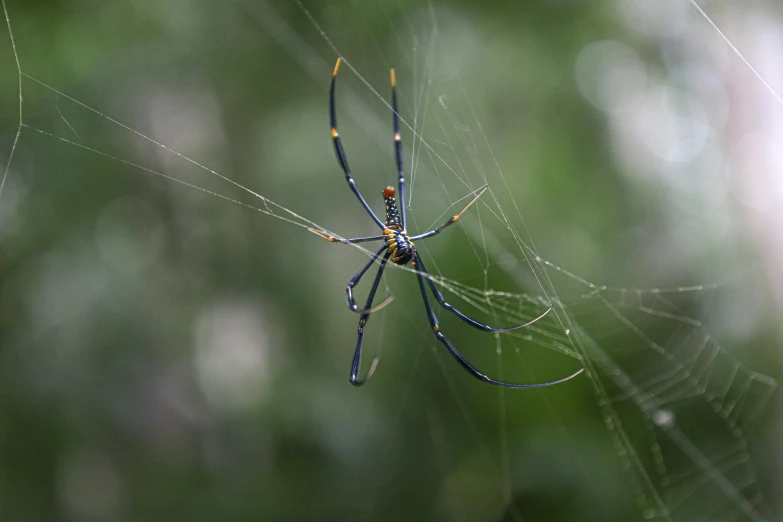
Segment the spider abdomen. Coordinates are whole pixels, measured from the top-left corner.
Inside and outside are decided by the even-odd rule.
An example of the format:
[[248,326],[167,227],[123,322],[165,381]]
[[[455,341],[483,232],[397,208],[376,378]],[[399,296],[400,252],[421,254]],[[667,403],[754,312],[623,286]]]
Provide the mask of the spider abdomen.
[[400,216],[395,197],[395,189],[392,187],[386,187],[383,192],[386,209],[386,226],[391,229],[402,230],[402,226]]
[[402,228],[400,216],[395,198],[395,189],[392,187],[388,187],[383,191],[383,195],[386,206],[386,227],[384,230],[385,239],[387,247],[391,255],[391,261],[396,264],[400,265],[404,265],[408,263],[412,260],[415,250],[412,242],[407,234],[407,231]]

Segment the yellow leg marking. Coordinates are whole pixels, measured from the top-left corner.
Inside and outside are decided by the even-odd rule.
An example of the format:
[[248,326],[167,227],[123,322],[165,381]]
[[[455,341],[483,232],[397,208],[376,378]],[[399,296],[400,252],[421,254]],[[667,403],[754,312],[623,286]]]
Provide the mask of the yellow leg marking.
[[344,240],[341,240],[324,234],[319,231],[316,230],[308,227],[308,229],[307,230],[324,239],[331,242],[344,242]]
[[341,58],[338,57],[333,73],[333,77],[336,77],[337,74],[341,63]]
[[480,196],[488,189],[488,185],[485,185],[479,190],[474,198],[456,215],[452,218],[452,222],[457,221],[464,212],[479,199]]
[[332,138],[334,139],[338,138],[339,135],[337,131],[336,127],[332,127],[331,134],[332,134]]
[[[392,302],[393,302],[395,298],[393,295],[389,295],[381,302],[370,308],[365,309],[353,308],[352,310],[357,313],[364,315],[368,315],[376,312],[384,308]],[[360,326],[364,326],[361,323]]]
[[440,332],[439,331],[439,329],[438,325],[434,325],[433,327],[433,331],[436,333]]
[[376,355],[373,360],[371,364],[367,374],[365,377],[365,382],[373,375],[378,364],[379,360],[379,356]]
[[393,88],[396,87],[396,79],[394,67],[390,69],[390,74],[391,84]]

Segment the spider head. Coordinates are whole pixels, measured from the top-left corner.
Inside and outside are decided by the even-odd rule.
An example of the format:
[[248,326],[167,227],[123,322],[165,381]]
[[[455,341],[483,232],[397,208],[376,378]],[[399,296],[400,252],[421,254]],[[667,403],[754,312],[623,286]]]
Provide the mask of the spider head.
[[396,264],[401,265],[406,265],[412,261],[415,250],[412,244],[408,243],[407,245],[398,244],[398,245],[392,257],[392,261]]
[[407,265],[413,258],[416,251],[413,243],[407,233],[407,231],[389,227],[384,230],[386,245],[391,255],[391,261],[396,264],[401,265]]

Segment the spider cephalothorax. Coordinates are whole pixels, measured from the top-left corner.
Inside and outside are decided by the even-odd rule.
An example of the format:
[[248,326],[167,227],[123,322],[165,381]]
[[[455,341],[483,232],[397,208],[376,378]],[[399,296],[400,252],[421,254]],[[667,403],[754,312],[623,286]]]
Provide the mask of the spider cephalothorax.
[[[583,368],[567,377],[553,381],[531,384],[517,384],[495,380],[480,372],[457,351],[448,339],[440,330],[437,319],[430,305],[426,290],[427,285],[440,306],[471,326],[486,332],[505,332],[528,326],[543,318],[552,310],[551,306],[539,315],[525,323],[505,328],[494,328],[479,322],[462,313],[447,302],[433,281],[413,243],[439,234],[442,230],[456,222],[460,217],[488,189],[487,184],[476,190],[472,198],[463,209],[441,226],[429,231],[412,237],[408,236],[405,225],[403,156],[399,125],[394,68],[391,72],[392,103],[395,155],[398,174],[398,196],[403,205],[398,208],[393,187],[387,187],[383,192],[386,208],[386,223],[382,222],[366,202],[359,191],[351,174],[338,132],[335,110],[335,80],[342,60],[338,59],[334,71],[330,88],[330,103],[329,108],[332,139],[337,158],[350,188],[366,211],[383,233],[377,236],[347,239],[332,236],[311,228],[310,231],[331,242],[350,244],[383,240],[384,244],[376,251],[347,285],[346,290],[349,310],[360,314],[357,343],[351,364],[350,383],[360,387],[373,373],[379,360],[376,355],[364,379],[359,377],[364,328],[371,315],[391,302],[391,296],[373,307],[373,301],[384,270],[389,260],[398,265],[413,264],[429,323],[436,337],[464,369],[477,379],[490,384],[513,388],[531,388],[547,386],[567,381],[582,372]],[[364,308],[359,308],[353,297],[353,289],[367,271],[380,257],[379,268],[374,279]]]
[[388,187],[383,191],[383,195],[386,206],[386,226],[383,231],[386,245],[391,256],[391,261],[396,264],[401,265],[405,265],[411,262],[415,253],[415,249],[412,241],[405,230],[402,226],[395,197],[395,189],[392,187]]

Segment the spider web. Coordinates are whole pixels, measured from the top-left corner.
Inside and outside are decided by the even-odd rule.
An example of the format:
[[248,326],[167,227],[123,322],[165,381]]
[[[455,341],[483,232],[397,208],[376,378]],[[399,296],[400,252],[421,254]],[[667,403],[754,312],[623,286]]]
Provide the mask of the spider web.
[[[455,305],[499,325],[529,321],[552,304],[553,312],[531,327],[486,339],[475,337],[436,311],[457,348],[481,343],[494,346],[494,353],[465,353],[498,379],[530,382],[557,378],[583,364],[587,372],[578,390],[592,393],[591,411],[577,413],[578,396],[554,388],[528,394],[469,385],[433,339],[418,306],[400,304],[418,298],[405,287],[411,268],[392,266],[382,288],[399,300],[372,318],[366,353],[377,347],[383,361],[370,393],[387,397],[388,422],[370,417],[352,427],[364,434],[390,430],[378,452],[365,448],[359,454],[372,464],[366,499],[358,505],[362,517],[374,516],[391,505],[383,490],[407,472],[392,464],[403,447],[403,422],[418,415],[426,415],[435,458],[444,478],[437,507],[442,517],[528,519],[525,496],[545,472],[528,464],[568,466],[580,490],[568,519],[575,519],[592,505],[588,497],[611,498],[591,484],[596,467],[607,462],[579,451],[601,451],[582,442],[580,434],[599,418],[619,470],[606,483],[633,500],[633,512],[648,520],[769,520],[771,515],[750,442],[778,382],[742,361],[754,355],[725,348],[714,331],[720,307],[746,295],[757,270],[734,272],[719,283],[666,287],[632,288],[594,283],[557,260],[556,229],[517,201],[526,184],[507,172],[495,150],[504,137],[481,125],[483,112],[496,109],[484,98],[476,100],[462,64],[479,60],[472,53],[486,52],[464,14],[431,4],[413,13],[382,7],[389,34],[375,34],[361,7],[353,6],[351,22],[334,22],[334,11],[255,2],[237,4],[227,20],[247,19],[321,91],[329,77],[334,57],[344,56],[347,75],[340,77],[338,107],[342,136],[366,135],[363,147],[345,139],[353,170],[383,158],[391,165],[390,121],[383,74],[396,61],[406,148],[409,230],[426,231],[460,210],[475,190],[488,182],[490,190],[448,235],[459,250],[445,250],[448,240],[418,244],[435,281]],[[16,71],[17,82],[3,84],[4,97],[18,88],[18,127],[8,126],[9,152],[0,193],[3,245],[13,258],[25,250],[19,239],[39,191],[57,190],[59,183],[34,180],[58,162],[88,155],[97,171],[116,167],[114,196],[170,200],[189,227],[212,241],[223,226],[235,237],[245,209],[258,212],[281,233],[317,240],[304,232],[309,227],[341,237],[352,237],[359,212],[346,195],[346,214],[298,203],[293,185],[273,181],[284,173],[299,178],[323,166],[305,161],[291,164],[291,150],[273,135],[292,136],[284,127],[294,124],[304,147],[323,148],[323,121],[310,122],[308,114],[283,114],[273,132],[259,131],[272,145],[267,164],[279,167],[260,176],[232,174],[231,161],[217,151],[229,141],[227,132],[198,133],[217,126],[208,103],[197,113],[164,92],[119,93],[113,110],[100,109],[43,78],[51,75],[26,68],[24,46],[32,44],[29,34],[14,42],[14,5],[3,4],[11,38],[4,69]],[[615,56],[627,61],[628,48],[605,42],[598,53],[585,48],[576,63],[576,77],[586,98],[600,108],[606,95],[590,81],[588,71],[605,64],[596,57]],[[450,395],[436,406],[419,404],[414,395],[428,377],[422,347],[428,347]],[[556,427],[564,456],[546,454],[546,460],[525,452],[542,418]],[[368,248],[319,245],[318,255],[358,267],[356,250],[370,256]],[[391,333],[403,323],[418,347],[405,367]],[[236,368],[222,379],[199,366],[206,392],[226,399],[225,380],[237,379]],[[29,324],[4,327],[4,336],[15,351],[32,344]],[[710,17],[695,3],[679,2],[676,10],[689,25]],[[316,299],[337,302],[330,297],[344,282],[345,272],[329,265],[322,272],[336,283]],[[69,278],[46,272],[36,284],[79,296],[61,283]],[[355,176],[366,197],[391,176]],[[223,313],[241,326],[246,308],[209,312],[208,325]],[[46,319],[66,300],[29,305]],[[123,222],[136,223],[125,208],[104,237],[114,238]],[[88,171],[74,184],[84,188],[107,182]],[[621,113],[607,117],[619,134],[628,122]],[[82,322],[95,301],[62,320]],[[509,65],[487,56],[481,72]],[[299,33],[291,21],[305,16],[311,29]],[[484,495],[479,513],[463,494]],[[77,277],[83,258],[62,263]],[[700,140],[698,129],[685,128],[687,144]],[[185,92],[188,104],[206,100],[199,92]],[[139,172],[153,175],[141,187],[131,179]],[[331,355],[343,361],[346,335]],[[707,24],[704,38],[727,38]],[[475,267],[469,272],[452,261],[455,255]],[[469,443],[449,435],[455,430],[467,430]],[[146,124],[133,116],[134,108],[150,116]],[[317,174],[336,186],[340,176]],[[207,366],[218,363],[211,351],[204,356]],[[495,402],[494,420],[482,409]],[[751,67],[775,98],[775,90]],[[121,268],[115,277],[129,278],[129,271]],[[345,23],[360,30],[344,35]],[[484,475],[480,486],[466,478]],[[540,85],[551,85],[552,79],[536,78]],[[93,203],[103,210],[111,200]]]

